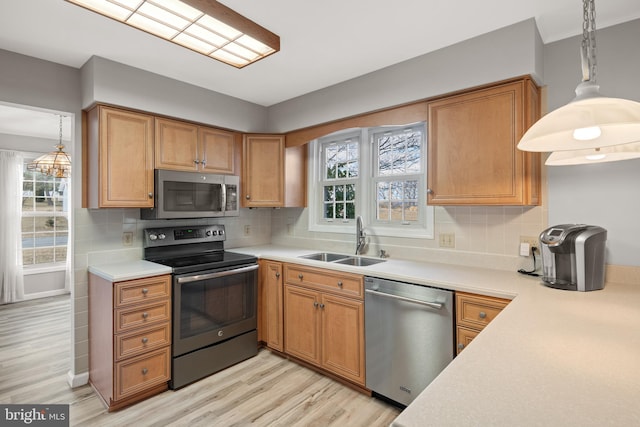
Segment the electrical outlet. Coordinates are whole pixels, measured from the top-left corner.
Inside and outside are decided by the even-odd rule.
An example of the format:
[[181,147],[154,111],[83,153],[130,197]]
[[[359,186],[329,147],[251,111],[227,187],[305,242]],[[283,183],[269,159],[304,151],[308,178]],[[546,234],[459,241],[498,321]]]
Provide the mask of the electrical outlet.
[[249,225],[245,225],[244,228],[244,234],[245,236],[249,236],[251,233],[251,226]]
[[445,248],[454,248],[455,246],[455,234],[453,233],[440,233],[439,236],[439,246]]
[[531,248],[535,247],[535,248],[539,249],[539,241],[537,237],[525,236],[520,236],[520,248],[523,243],[530,245],[529,246],[528,255],[525,255],[521,253],[522,256],[530,256],[531,254]]
[[122,239],[123,246],[131,246],[133,242],[133,232],[123,232]]

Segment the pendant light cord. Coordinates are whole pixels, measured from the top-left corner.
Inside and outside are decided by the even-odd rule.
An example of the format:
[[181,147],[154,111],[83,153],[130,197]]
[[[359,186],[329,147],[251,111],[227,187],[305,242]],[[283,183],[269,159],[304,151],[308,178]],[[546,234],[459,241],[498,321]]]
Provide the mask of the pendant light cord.
[[583,0],[583,28],[581,48],[582,70],[583,76],[582,81],[596,82],[596,67],[597,63],[596,58],[596,41],[595,37],[596,27],[595,7],[594,0]]

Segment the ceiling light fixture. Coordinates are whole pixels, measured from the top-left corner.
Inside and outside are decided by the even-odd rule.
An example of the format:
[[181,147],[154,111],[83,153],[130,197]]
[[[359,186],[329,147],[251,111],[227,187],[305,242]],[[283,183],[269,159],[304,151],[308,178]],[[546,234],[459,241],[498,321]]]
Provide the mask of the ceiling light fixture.
[[71,170],[71,163],[69,155],[63,151],[64,146],[62,143],[62,114],[59,117],[59,143],[55,146],[57,150],[41,156],[27,164],[27,169],[31,171],[35,171],[49,176],[53,176],[57,178],[65,178],[70,176]]
[[584,164],[598,162],[614,161],[640,157],[640,103],[624,99],[604,97],[599,93],[599,87],[596,83],[595,0],[583,0],[583,30],[581,47],[582,69],[583,76],[582,81],[575,90],[576,96],[570,103],[549,113],[533,124],[520,140],[518,148],[524,151],[543,152],[553,152],[544,164],[555,165]]
[[255,62],[280,50],[280,40],[278,36],[222,4],[213,0],[65,0],[141,30],[237,68],[241,68]]

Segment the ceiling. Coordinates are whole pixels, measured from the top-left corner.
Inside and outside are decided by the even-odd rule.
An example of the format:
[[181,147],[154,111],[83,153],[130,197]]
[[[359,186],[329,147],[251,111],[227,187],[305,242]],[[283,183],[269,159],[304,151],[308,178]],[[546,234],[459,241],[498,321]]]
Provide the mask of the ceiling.
[[[265,106],[269,106],[391,65],[529,18],[535,18],[544,44],[582,33],[582,0],[465,0],[453,1],[431,0],[326,0],[313,2],[297,0],[225,0],[221,2],[280,36],[281,52],[241,69],[236,69],[91,12],[61,0],[2,0],[0,7],[0,48],[78,68],[95,55]],[[600,28],[640,18],[640,0],[605,0],[596,3],[597,24]]]

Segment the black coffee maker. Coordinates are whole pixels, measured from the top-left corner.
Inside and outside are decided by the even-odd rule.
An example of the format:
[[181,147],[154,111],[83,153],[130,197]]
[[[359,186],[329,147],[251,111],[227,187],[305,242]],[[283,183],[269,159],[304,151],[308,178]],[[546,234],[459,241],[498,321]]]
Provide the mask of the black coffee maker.
[[542,232],[539,237],[542,257],[542,279],[545,285],[554,288],[577,291],[589,291],[602,289],[604,285],[605,264],[604,263],[607,231],[603,227],[581,224],[564,224],[550,227]]

